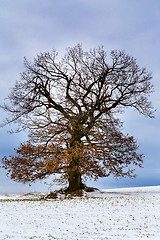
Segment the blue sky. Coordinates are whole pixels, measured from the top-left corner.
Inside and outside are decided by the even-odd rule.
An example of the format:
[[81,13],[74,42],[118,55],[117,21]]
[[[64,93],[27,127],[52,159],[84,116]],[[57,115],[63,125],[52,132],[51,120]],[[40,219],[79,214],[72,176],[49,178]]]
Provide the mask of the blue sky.
[[[124,132],[128,133],[136,138],[140,146],[140,152],[145,153],[144,168],[136,171],[138,175],[136,179],[115,179],[111,177],[99,180],[95,183],[91,181],[90,185],[102,188],[129,187],[134,186],[160,185],[160,85],[160,63],[159,59],[160,53],[160,0],[64,0],[22,0],[1,0],[0,5],[0,102],[3,102],[9,91],[24,69],[23,66],[23,59],[25,55],[30,61],[40,52],[49,51],[54,47],[60,54],[64,53],[66,48],[80,43],[87,49],[100,45],[104,45],[105,50],[109,52],[115,49],[125,50],[125,52],[137,59],[138,64],[146,68],[153,73],[153,83],[155,87],[155,92],[150,96],[154,106],[157,110],[155,119],[148,119],[129,109],[122,116],[124,123]],[[33,191],[43,191],[49,189],[42,183],[35,184],[30,188],[26,185],[15,183],[5,176],[5,171],[0,168],[0,193],[22,192]],[[7,133],[8,127],[0,129],[0,157],[13,153],[13,148],[26,139],[25,133],[16,134],[12,135]],[[6,115],[1,109],[0,112],[0,121],[3,121]]]

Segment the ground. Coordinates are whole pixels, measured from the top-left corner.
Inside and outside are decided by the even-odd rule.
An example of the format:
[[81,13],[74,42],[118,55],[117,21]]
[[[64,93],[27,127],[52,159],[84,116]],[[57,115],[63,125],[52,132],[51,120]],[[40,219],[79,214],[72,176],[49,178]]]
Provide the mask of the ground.
[[103,193],[98,191],[89,193],[82,197],[70,197],[65,198],[60,195],[58,199],[42,200],[42,195],[36,194],[6,195],[0,195],[0,239],[3,240],[7,239],[18,240],[30,239],[41,240],[49,240],[53,239],[62,240],[107,240],[105,239],[119,240],[156,239],[160,239],[160,211],[160,187],[152,187],[148,188],[120,189],[108,190],[104,190]]

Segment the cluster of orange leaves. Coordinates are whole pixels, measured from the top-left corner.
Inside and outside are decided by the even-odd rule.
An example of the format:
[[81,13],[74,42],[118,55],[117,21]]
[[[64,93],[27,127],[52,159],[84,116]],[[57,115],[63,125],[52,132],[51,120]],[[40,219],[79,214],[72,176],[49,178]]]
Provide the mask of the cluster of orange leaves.
[[[136,153],[137,148],[136,142],[133,137],[124,136],[122,133],[118,132],[113,133],[107,136],[103,132],[103,134],[97,132],[92,134],[95,140],[91,143],[84,141],[75,141],[73,146],[66,144],[70,139],[65,135],[60,133],[55,135],[51,141],[50,135],[54,133],[50,129],[46,132],[43,130],[39,130],[30,135],[30,141],[23,143],[15,150],[15,154],[8,157],[5,156],[2,160],[3,167],[8,170],[8,174],[13,180],[24,183],[44,179],[53,174],[60,174],[60,178],[56,179],[56,181],[62,183],[68,179],[69,173],[71,171],[79,172],[84,178],[85,181],[88,178],[92,178],[96,180],[100,177],[105,177],[111,174],[118,176],[132,176],[134,169],[130,168],[130,164],[141,166],[143,161],[143,156]],[[48,138],[50,141],[46,142]]]

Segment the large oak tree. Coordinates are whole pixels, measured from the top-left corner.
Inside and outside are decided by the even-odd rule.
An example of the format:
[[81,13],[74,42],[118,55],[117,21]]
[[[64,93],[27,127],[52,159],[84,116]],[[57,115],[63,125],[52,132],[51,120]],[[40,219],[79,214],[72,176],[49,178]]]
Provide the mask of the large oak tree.
[[149,117],[153,117],[153,109],[148,97],[152,91],[153,87],[151,83],[152,75],[144,69],[138,66],[135,59],[126,54],[122,51],[112,51],[108,57],[102,46],[87,52],[82,49],[81,44],[72,48],[68,48],[66,54],[60,60],[56,51],[42,53],[37,56],[32,63],[24,59],[25,70],[21,75],[21,79],[15,83],[15,85],[8,97],[9,103],[4,104],[2,107],[12,115],[6,120],[6,124],[14,122],[19,124],[20,129],[29,131],[29,137],[27,142],[23,143],[15,150],[15,154],[2,159],[3,166],[13,180],[26,183],[46,178],[52,174],[60,174],[59,182],[68,181],[69,185],[68,190],[73,191],[84,187],[83,181],[89,177],[96,179],[99,177],[105,177],[111,174],[115,176],[134,176],[134,165],[142,166],[143,156],[137,152],[138,147],[135,139],[122,133],[122,123],[119,119],[119,114],[129,107],[136,109],[140,113]]

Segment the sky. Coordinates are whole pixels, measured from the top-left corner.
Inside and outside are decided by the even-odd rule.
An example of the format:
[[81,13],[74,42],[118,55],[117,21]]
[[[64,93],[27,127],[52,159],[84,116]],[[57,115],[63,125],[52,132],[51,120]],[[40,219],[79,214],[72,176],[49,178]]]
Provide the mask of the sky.
[[[156,91],[151,95],[152,104],[156,108],[155,119],[149,119],[128,108],[121,118],[124,122],[124,132],[135,137],[139,145],[139,151],[145,155],[143,168],[136,169],[137,178],[133,179],[124,178],[116,179],[112,177],[100,179],[96,182],[89,182],[88,185],[100,188],[113,188],[160,185],[160,84],[160,63],[159,59],[160,53],[160,0],[54,0],[1,0],[0,3],[0,104],[4,102],[10,90],[14,85],[16,80],[20,79],[20,74],[24,69],[23,61],[25,56],[28,60],[32,61],[35,56],[41,52],[50,51],[54,48],[59,52],[60,56],[64,54],[67,47],[72,47],[80,43],[86,50],[103,45],[108,54],[112,50],[123,50],[128,54],[137,59],[137,63],[142,67],[146,67],[148,71],[151,71],[153,76],[152,82]],[[49,186],[42,183],[37,183],[30,186],[14,182],[6,176],[6,170],[0,169],[0,193],[11,193],[41,191],[47,191]],[[0,128],[0,158],[13,153],[13,149],[26,139],[26,134],[22,132],[18,134],[10,134],[7,132],[11,126]],[[0,108],[0,123],[4,120],[7,114]]]

